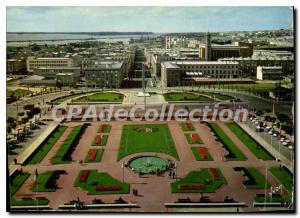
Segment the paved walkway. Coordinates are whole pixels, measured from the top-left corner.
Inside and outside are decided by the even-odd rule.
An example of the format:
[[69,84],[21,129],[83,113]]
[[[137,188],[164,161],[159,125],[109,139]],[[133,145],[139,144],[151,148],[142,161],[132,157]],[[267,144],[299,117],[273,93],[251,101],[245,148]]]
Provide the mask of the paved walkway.
[[[46,196],[50,201],[50,207],[57,209],[59,205],[66,203],[79,197],[81,201],[89,203],[95,198],[99,198],[106,202],[112,202],[121,196],[126,201],[139,204],[140,208],[133,208],[129,211],[148,212],[174,212],[179,210],[174,208],[165,208],[163,203],[170,202],[174,202],[179,198],[184,198],[188,197],[193,200],[199,200],[201,194],[197,193],[172,193],[170,189],[170,183],[175,180],[170,178],[167,172],[161,176],[151,175],[145,175],[140,177],[128,168],[124,168],[124,178],[121,165],[135,155],[128,156],[118,162],[117,160],[118,150],[121,137],[122,126],[129,122],[114,122],[106,123],[112,126],[102,159],[100,163],[79,164],[79,160],[84,159],[87,153],[89,148],[96,148],[92,144],[100,122],[92,122],[83,135],[72,155],[74,161],[70,164],[51,165],[49,161],[71,130],[71,127],[64,133],[59,141],[54,145],[53,149],[39,165],[28,165],[23,167],[23,171],[27,171],[32,174],[15,195],[16,198],[27,197]],[[242,152],[248,157],[248,161],[223,161],[223,157],[226,152],[215,139],[209,128],[205,124],[193,123],[195,129],[205,144],[198,145],[189,145],[182,130],[178,122],[171,120],[168,124],[180,159],[177,163],[178,179],[185,177],[188,172],[202,168],[220,168],[228,183],[222,186],[214,193],[203,194],[214,201],[223,201],[224,197],[228,195],[238,201],[246,202],[247,206],[241,210],[246,211],[257,211],[258,209],[252,206],[253,198],[256,193],[264,193],[265,189],[246,189],[242,182],[242,177],[239,172],[234,171],[233,168],[241,166],[248,167],[255,167],[265,176],[265,167],[277,166],[280,164],[275,161],[257,161],[256,157],[235,137],[225,125],[219,123],[222,129],[239,145]],[[123,180],[131,185],[131,189],[138,189],[139,195],[135,197],[132,193],[128,194],[102,195],[87,195],[86,191],[73,186],[76,178],[82,169],[96,169],[100,172],[108,172],[113,177],[121,181]],[[44,192],[34,193],[30,191],[34,181],[34,174],[36,167],[40,173],[49,170],[65,170],[66,174],[61,176],[57,181],[58,189],[54,192],[42,193]],[[203,146],[207,147],[212,156],[215,161],[196,161],[191,149],[192,147]],[[279,185],[277,181],[268,173],[269,181],[273,187]],[[70,127],[81,124],[74,122],[64,124]],[[168,155],[164,154],[159,154],[162,158],[174,159]],[[158,121],[150,123],[167,123]],[[138,124],[144,124],[148,122],[138,122]],[[11,164],[10,168],[13,169],[15,166]]]

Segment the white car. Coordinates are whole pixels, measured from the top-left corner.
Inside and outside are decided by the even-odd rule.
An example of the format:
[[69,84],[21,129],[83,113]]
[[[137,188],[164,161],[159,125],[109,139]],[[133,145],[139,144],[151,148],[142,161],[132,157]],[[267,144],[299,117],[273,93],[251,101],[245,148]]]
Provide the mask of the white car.
[[284,142],[285,140],[285,138],[283,136],[280,140],[280,142]]
[[275,133],[271,136],[276,137],[277,137],[277,134]]
[[288,144],[285,140],[282,144],[282,145],[287,146],[288,146]]
[[287,147],[292,150],[293,149],[294,149],[293,145],[291,145]]
[[273,134],[273,130],[271,130],[268,132],[271,136]]
[[268,132],[273,128],[269,126],[267,126],[266,128],[265,126],[265,131]]

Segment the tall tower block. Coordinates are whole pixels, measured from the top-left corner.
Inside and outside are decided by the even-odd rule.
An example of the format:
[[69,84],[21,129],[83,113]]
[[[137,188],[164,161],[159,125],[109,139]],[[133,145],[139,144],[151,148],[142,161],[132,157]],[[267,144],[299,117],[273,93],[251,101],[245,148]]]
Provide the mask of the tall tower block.
[[166,49],[170,49],[171,47],[171,37],[170,36],[166,36],[165,41],[165,47]]
[[207,61],[211,61],[211,37],[209,32],[207,33],[206,34],[206,40],[205,53],[205,57]]

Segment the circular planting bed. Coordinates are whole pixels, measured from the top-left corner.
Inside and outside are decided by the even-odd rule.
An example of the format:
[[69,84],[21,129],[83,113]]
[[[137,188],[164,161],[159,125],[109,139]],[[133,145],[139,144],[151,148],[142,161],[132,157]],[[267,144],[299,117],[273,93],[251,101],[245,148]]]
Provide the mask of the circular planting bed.
[[135,172],[145,174],[152,174],[161,172],[166,170],[170,167],[170,163],[169,161],[156,156],[139,156],[141,157],[137,157],[130,160],[128,164],[128,167]]

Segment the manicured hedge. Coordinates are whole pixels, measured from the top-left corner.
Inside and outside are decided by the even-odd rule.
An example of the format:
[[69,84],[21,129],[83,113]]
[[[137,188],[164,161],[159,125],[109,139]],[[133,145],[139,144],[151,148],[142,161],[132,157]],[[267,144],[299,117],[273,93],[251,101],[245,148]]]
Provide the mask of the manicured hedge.
[[87,124],[86,124],[79,126],[75,126],[72,131],[56,153],[54,157],[52,157],[51,162],[53,164],[61,164],[70,163],[72,160],[71,155],[77,145],[78,144],[82,134],[87,126]]
[[223,144],[225,148],[229,153],[230,154],[224,156],[227,160],[238,161],[243,161],[247,159],[246,157],[237,146],[226,134],[220,127],[218,124],[214,123],[210,123],[209,125],[211,129],[216,135]]
[[37,178],[36,183],[31,189],[31,191],[36,192],[52,192],[56,191],[57,188],[56,181],[61,173],[60,171],[47,171],[41,174],[38,174]]
[[239,139],[243,144],[247,146],[250,151],[259,159],[266,160],[274,160],[275,158],[263,147],[254,139],[243,130],[235,123],[226,123],[226,125]]
[[26,172],[16,171],[10,178],[9,180],[10,184],[10,195],[13,196],[20,188],[28,178],[30,175],[30,173]]
[[245,174],[244,176],[247,176],[249,180],[243,182],[245,186],[249,189],[260,189],[269,188],[270,186],[268,180],[266,185],[265,175],[264,177],[257,169],[253,168],[243,168],[243,170]]
[[28,164],[35,164],[40,163],[43,159],[56,143],[68,127],[64,126],[59,126],[42,142],[39,146],[31,155],[26,161],[25,163]]

